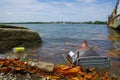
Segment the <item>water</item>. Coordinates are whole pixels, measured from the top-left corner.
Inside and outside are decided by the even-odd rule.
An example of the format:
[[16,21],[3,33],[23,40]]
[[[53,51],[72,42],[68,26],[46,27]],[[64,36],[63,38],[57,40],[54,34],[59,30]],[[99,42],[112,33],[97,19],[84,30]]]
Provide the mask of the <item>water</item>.
[[[25,26],[33,30],[38,32],[41,37],[43,41],[42,45],[38,48],[32,49],[30,52],[33,58],[48,62],[59,63],[63,63],[65,62],[63,56],[61,56],[65,53],[67,53],[72,50],[73,51],[75,51],[81,43],[83,40],[87,40],[88,44],[92,47],[101,55],[107,55],[107,54],[111,48],[113,48],[111,40],[110,41],[109,36],[110,34],[106,25],[101,25],[83,24],[16,24],[14,25]],[[34,56],[32,55],[33,53],[37,55]]]

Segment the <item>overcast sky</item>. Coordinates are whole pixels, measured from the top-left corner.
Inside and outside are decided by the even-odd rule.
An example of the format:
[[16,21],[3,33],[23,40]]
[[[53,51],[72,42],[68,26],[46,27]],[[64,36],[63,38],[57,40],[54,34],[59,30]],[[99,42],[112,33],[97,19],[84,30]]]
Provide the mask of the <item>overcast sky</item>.
[[113,8],[114,8],[116,1],[117,0],[0,0],[0,22],[30,22],[39,22],[56,21],[76,21],[80,22],[84,21],[88,21],[103,20],[103,21],[107,20],[108,15],[111,14]]

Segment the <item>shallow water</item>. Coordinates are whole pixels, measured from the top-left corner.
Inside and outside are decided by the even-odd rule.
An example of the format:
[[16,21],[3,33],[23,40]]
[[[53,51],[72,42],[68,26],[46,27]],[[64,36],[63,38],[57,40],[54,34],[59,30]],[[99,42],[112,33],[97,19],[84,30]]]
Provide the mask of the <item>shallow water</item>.
[[[81,43],[83,40],[87,40],[88,44],[92,47],[101,55],[106,55],[110,52],[108,51],[115,50],[116,48],[116,44],[119,45],[119,32],[117,32],[108,28],[107,25],[102,25],[84,24],[13,24],[16,25],[25,26],[33,30],[38,32],[40,35],[43,41],[42,45],[40,47],[32,49],[31,51],[31,48],[29,53],[32,55],[33,53],[37,55],[32,56],[33,58],[48,62],[59,63],[65,63],[65,61],[62,55],[65,53],[67,53],[72,50],[73,51],[75,51]],[[118,46],[117,46],[118,50],[120,47]],[[118,37],[115,37],[116,36]]]

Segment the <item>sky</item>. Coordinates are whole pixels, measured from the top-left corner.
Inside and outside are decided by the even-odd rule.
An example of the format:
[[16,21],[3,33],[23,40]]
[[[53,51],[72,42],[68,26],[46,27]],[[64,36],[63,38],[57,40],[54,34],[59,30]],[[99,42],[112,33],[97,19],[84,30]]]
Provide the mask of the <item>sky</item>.
[[106,21],[109,14],[110,15],[112,11],[112,10],[115,6],[116,2],[116,0],[0,0],[0,6],[1,4],[0,11],[0,22],[42,22],[59,21],[72,21],[76,22],[93,21],[98,20],[102,21]]

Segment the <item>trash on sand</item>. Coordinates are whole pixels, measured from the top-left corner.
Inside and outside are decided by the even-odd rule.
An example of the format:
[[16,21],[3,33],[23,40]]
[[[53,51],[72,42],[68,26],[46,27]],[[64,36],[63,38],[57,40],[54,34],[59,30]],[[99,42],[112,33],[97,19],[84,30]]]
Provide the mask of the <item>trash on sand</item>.
[[7,58],[8,59],[19,59],[17,60],[21,59],[20,60],[25,62],[26,61],[28,60],[28,55],[25,51],[25,48],[23,47],[15,47],[14,49],[13,47],[13,52],[8,55]]

